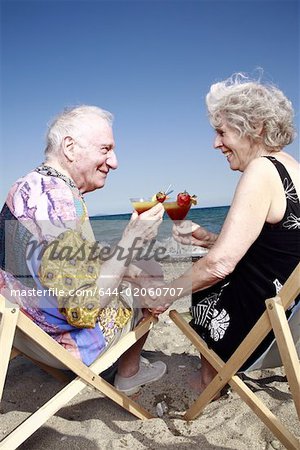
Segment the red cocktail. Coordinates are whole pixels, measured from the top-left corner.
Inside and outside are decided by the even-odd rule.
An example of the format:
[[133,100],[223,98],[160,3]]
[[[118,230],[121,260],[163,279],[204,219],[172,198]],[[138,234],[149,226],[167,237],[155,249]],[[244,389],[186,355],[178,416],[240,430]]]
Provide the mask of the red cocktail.
[[187,191],[183,191],[185,192],[180,192],[177,196],[176,200],[170,200],[163,203],[165,210],[170,218],[174,221],[184,220],[188,213],[192,204],[197,204],[197,198],[195,195],[191,196]]
[[[187,192],[185,191],[178,194],[176,199],[169,200],[164,202],[163,205],[166,212],[170,218],[172,220],[175,222],[184,220],[188,213],[192,205],[193,204],[197,204],[197,200],[196,196],[192,196]],[[179,255],[183,252],[180,244],[178,241],[176,244],[176,254]]]
[[167,201],[163,203],[166,212],[170,218],[174,221],[183,220],[187,215],[190,209],[191,205],[191,203],[188,205],[181,205],[183,206],[178,205],[177,200],[172,200],[174,201]]

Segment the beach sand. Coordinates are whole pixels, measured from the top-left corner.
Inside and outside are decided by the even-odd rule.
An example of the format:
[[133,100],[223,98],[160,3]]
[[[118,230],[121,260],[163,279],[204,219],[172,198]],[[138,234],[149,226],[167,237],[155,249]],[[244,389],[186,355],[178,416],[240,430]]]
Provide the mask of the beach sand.
[[[116,449],[132,448],[132,450],[147,449],[235,449],[241,450],[276,449],[284,448],[274,436],[239,397],[236,393],[230,392],[219,400],[211,403],[198,418],[190,422],[185,422],[182,418],[184,412],[197,397],[186,384],[187,375],[197,370],[200,360],[197,353],[190,342],[184,337],[165,312],[150,335],[146,345],[144,354],[150,361],[161,359],[168,365],[168,373],[160,380],[150,385],[144,386],[133,398],[157,417],[157,404],[165,402],[167,410],[162,417],[141,421],[90,387],[86,388],[70,402],[50,419],[19,448],[26,450]],[[9,375],[1,404],[0,427],[0,439],[63,387],[64,386],[23,357],[18,357],[10,363]],[[256,371],[245,375],[248,384],[289,429],[299,436],[300,430],[296,413],[282,368]],[[170,279],[184,269],[185,262],[164,264],[165,277]],[[188,309],[189,299],[185,298],[176,302],[175,306],[180,312]]]

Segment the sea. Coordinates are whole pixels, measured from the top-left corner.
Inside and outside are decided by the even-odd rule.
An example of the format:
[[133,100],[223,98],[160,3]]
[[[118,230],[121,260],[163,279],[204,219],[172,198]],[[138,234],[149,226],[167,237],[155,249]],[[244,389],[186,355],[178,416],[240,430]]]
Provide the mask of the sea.
[[[114,215],[100,215],[91,217],[91,221],[96,240],[104,244],[113,245],[121,239],[123,232],[132,214],[116,214]],[[215,233],[219,232],[222,226],[228,212],[230,206],[218,206],[220,207],[191,208],[186,219],[194,222]],[[172,221],[168,218],[167,214],[164,214],[164,218],[159,230],[156,240],[161,243],[165,243],[172,239]]]

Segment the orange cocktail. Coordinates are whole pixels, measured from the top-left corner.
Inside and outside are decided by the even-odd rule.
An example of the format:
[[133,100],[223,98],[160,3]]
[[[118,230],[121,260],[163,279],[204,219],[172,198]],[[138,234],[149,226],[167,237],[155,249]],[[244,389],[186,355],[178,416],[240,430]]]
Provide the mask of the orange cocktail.
[[148,210],[157,204],[159,202],[156,200],[140,198],[131,198],[130,200],[132,204],[133,207],[138,214],[140,214]]

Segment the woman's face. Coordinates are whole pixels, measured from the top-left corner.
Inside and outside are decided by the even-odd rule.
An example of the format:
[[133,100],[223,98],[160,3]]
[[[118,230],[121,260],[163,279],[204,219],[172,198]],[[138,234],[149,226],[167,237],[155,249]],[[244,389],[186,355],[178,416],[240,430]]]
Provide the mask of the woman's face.
[[220,149],[227,159],[229,163],[231,170],[237,170],[243,172],[252,159],[253,159],[257,156],[255,151],[253,147],[253,142],[247,137],[240,137],[237,131],[226,123],[225,120],[220,127],[216,129],[216,135],[214,143],[214,148]]

